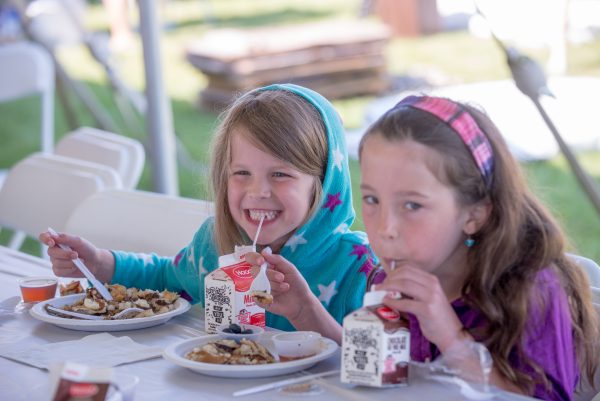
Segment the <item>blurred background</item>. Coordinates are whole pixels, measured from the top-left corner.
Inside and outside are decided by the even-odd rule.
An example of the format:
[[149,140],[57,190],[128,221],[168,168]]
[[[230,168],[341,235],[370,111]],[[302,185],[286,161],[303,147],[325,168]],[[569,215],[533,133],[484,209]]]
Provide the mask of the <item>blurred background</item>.
[[[177,193],[184,197],[209,199],[206,183],[210,140],[218,123],[218,114],[239,92],[272,82],[294,82],[309,86],[331,99],[345,123],[351,155],[364,128],[406,91],[434,91],[484,106],[500,126],[522,163],[534,192],[543,199],[565,228],[574,252],[600,261],[600,218],[530,101],[514,87],[504,52],[490,34],[490,27],[501,41],[540,63],[549,79],[548,87],[557,97],[544,102],[566,141],[575,148],[579,162],[598,184],[600,176],[600,122],[595,117],[600,111],[595,95],[600,88],[600,0],[507,0],[502,2],[445,0],[157,0],[154,4],[158,19],[160,63],[177,145]],[[56,141],[79,126],[99,127],[142,141],[149,156],[153,150],[144,118],[146,84],[138,2],[132,1],[90,1],[61,0],[58,8],[49,1],[15,2],[1,0],[0,5],[0,44],[23,38],[22,22],[32,23],[27,27],[51,50],[67,77],[88,89],[108,123],[104,128],[80,97],[57,84],[54,115],[54,134]],[[39,150],[39,99],[33,97],[0,103],[0,169],[8,169],[28,154]],[[350,159],[357,216],[353,228],[363,230],[358,185],[361,176],[356,159]],[[158,192],[152,158],[148,156],[138,189]],[[33,254],[40,251],[32,240],[24,248]],[[0,231],[0,244],[6,243],[10,231]]]

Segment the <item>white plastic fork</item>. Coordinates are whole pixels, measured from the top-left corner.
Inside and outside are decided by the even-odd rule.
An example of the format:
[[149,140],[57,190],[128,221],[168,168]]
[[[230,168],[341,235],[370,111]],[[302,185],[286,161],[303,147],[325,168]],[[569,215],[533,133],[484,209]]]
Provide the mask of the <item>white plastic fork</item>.
[[[250,295],[254,292],[264,292],[270,294],[271,292],[271,288],[270,283],[266,274],[267,264],[266,262],[261,264],[259,272],[252,282],[249,291]],[[270,248],[265,248],[269,252],[270,254]]]
[[[93,315],[87,314],[64,310],[59,308],[54,307],[50,305],[46,305],[46,309],[57,314],[74,317],[85,320],[105,320],[105,316]],[[140,308],[134,307],[130,307],[132,308],[127,308],[120,312],[112,316],[111,316],[109,320],[113,320],[122,318],[122,317],[134,312],[141,312],[145,310]]]
[[[98,291],[103,298],[108,301],[112,301],[113,297],[105,286],[98,280],[96,278],[89,270],[85,265],[81,259],[77,258],[73,260],[74,265],[80,270],[89,281]],[[62,244],[56,244],[62,249],[68,251],[73,251],[69,246]],[[54,236],[58,236],[58,233],[50,227],[48,227],[48,232]]]

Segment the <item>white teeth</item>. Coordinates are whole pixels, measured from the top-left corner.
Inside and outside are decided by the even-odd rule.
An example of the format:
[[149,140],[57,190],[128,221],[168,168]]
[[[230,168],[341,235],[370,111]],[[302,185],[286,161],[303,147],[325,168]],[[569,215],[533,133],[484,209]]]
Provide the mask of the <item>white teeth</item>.
[[265,221],[269,221],[275,219],[279,213],[279,212],[275,211],[255,210],[249,210],[249,214],[251,219],[256,221],[260,221],[264,216],[265,220]]

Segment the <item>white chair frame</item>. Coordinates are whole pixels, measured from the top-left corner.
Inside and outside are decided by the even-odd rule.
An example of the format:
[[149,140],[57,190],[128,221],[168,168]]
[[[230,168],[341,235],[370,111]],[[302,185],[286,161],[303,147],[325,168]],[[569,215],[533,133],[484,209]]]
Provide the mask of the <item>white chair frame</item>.
[[120,178],[115,171],[108,167],[78,160],[61,157],[49,154],[36,153],[22,160],[12,167],[0,191],[0,226],[12,228],[15,232],[8,246],[14,249],[19,249],[26,235],[37,238],[38,234],[51,226],[57,230],[63,230],[72,211],[80,202],[95,193],[110,188],[121,187]]
[[114,189],[100,192],[88,198],[73,211],[66,224],[66,231],[80,236],[103,248],[145,253],[154,253],[165,256],[173,256],[191,242],[195,233],[206,218],[213,214],[214,206],[211,202],[142,191]]
[[135,188],[139,181],[145,162],[145,153],[143,145],[135,139],[91,127],[81,127],[68,134],[59,141],[56,146],[56,153],[65,156],[87,160],[112,167],[118,172],[125,188]]

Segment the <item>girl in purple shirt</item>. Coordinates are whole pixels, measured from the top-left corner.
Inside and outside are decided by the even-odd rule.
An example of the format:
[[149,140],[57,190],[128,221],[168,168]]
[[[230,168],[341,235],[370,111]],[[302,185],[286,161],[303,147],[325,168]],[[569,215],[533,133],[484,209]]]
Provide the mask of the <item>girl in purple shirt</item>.
[[[402,294],[402,298],[386,297],[386,305],[409,315],[411,335],[411,358],[417,362],[455,354],[470,341],[484,343],[494,360],[489,382],[501,388],[547,400],[571,400],[581,375],[591,381],[598,364],[598,319],[592,305],[590,286],[585,273],[565,256],[565,239],[559,227],[538,200],[528,191],[520,169],[495,126],[484,113],[470,106],[442,98],[410,95],[370,126],[360,145],[362,205],[363,218],[371,246],[381,261],[383,272],[378,277],[376,269],[370,276],[379,288]],[[452,366],[466,372],[475,361],[464,358]]]

